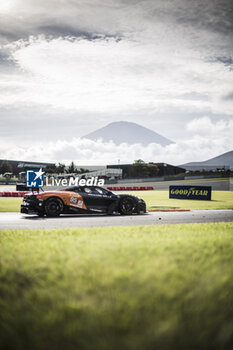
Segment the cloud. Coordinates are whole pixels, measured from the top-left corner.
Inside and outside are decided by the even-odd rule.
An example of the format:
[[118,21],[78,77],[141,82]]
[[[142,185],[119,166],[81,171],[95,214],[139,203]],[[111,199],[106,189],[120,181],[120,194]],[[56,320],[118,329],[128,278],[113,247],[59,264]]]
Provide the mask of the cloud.
[[[163,109],[172,109],[192,111],[210,111],[215,113],[220,111],[229,113],[229,106],[225,111],[222,102],[214,102],[219,94],[219,85],[227,92],[232,83],[232,79],[226,67],[221,65],[203,61],[190,51],[185,51],[175,56],[172,62],[167,53],[167,45],[161,45],[155,50],[154,43],[145,43],[137,42],[127,39],[108,38],[104,36],[99,36],[95,39],[77,38],[68,37],[52,39],[43,35],[36,37],[32,36],[27,40],[20,40],[6,45],[5,50],[11,51],[11,60],[18,67],[18,75],[8,77],[1,83],[7,85],[8,89],[12,88],[12,93],[3,94],[0,105],[47,105],[56,108],[72,109],[83,112],[110,113],[141,109],[148,108],[159,111]],[[213,69],[214,71],[216,84],[209,84],[213,79]],[[15,95],[15,87],[19,90]],[[190,59],[189,65],[185,64]]]
[[[212,135],[208,137],[204,135],[197,135],[190,140],[186,140],[176,144],[172,144],[165,147],[153,143],[145,147],[138,144],[132,145],[122,144],[117,146],[112,142],[103,143],[102,141],[93,141],[85,139],[73,138],[69,141],[65,140],[60,140],[56,142],[46,142],[42,144],[38,144],[28,148],[22,147],[5,148],[0,154],[0,158],[28,160],[63,162],[68,164],[73,160],[78,165],[86,165],[117,164],[120,159],[121,164],[128,163],[140,158],[146,161],[165,162],[172,164],[180,164],[191,161],[201,161],[218,155],[227,151],[232,150],[233,145],[231,133],[225,133],[221,138],[212,138]],[[198,122],[195,129],[199,130]],[[213,133],[218,132],[214,129]],[[218,126],[218,129],[223,128]]]
[[51,1],[38,0],[34,1],[30,0],[4,0],[10,2],[12,6],[4,7],[1,3],[0,8],[0,17],[1,23],[0,36],[2,36],[2,40],[12,40],[12,35],[15,39],[26,38],[31,35],[41,35],[39,34],[51,35],[55,37],[69,35],[80,37],[83,33],[92,35],[93,33],[111,35],[115,35],[122,29],[121,22],[125,6],[121,5],[121,1],[105,0],[89,1],[75,0],[49,0]]
[[[232,101],[231,96],[233,79],[232,74],[232,13],[233,3],[229,0],[197,1],[179,0],[171,1],[92,0],[49,0],[9,0],[0,3],[0,69],[1,73],[0,88],[0,134],[4,141],[11,144],[13,151],[7,151],[10,157],[29,155],[27,150],[32,149],[30,155],[37,154],[37,145],[48,138],[53,142],[50,148],[46,146],[47,155],[41,145],[41,156],[57,160],[55,150],[60,141],[63,145],[62,152],[68,147],[70,153],[85,160],[85,149],[79,154],[70,143],[73,139],[88,133],[112,121],[122,120],[133,121],[151,128],[169,138],[179,141],[177,146],[165,151],[156,146],[146,149],[134,146],[128,153],[126,148],[120,148],[114,153],[92,153],[91,145],[86,146],[90,159],[104,161],[104,154],[109,159],[125,154],[131,159],[136,156],[136,151],[141,155],[145,152],[153,158],[156,154],[177,163],[189,155],[195,158],[199,155],[188,146],[192,141],[197,150],[201,151],[200,143],[212,156],[228,149],[230,140],[225,127],[232,116]],[[211,130],[211,137],[204,137],[203,129],[207,133]],[[197,121],[203,114],[208,119]],[[102,149],[103,145],[97,144],[95,149]],[[184,136],[183,131],[188,122],[188,126]],[[68,153],[64,153],[64,159],[68,159]],[[188,151],[181,151],[182,147],[186,147]],[[187,145],[181,143],[187,138]],[[83,147],[79,142],[76,147]]]
[[190,28],[194,28],[196,33],[196,39],[200,32],[218,33],[227,36],[231,34],[233,29],[232,20],[233,5],[231,0],[217,0],[207,1],[197,0],[194,2],[187,0],[177,0],[173,1],[153,0],[136,1],[128,0],[94,0],[90,1],[76,0],[35,0],[6,0],[1,2],[0,11],[2,24],[1,28],[6,28],[2,33],[2,37],[11,38],[12,33],[20,38],[43,33],[47,35],[61,35],[61,28],[65,29],[62,35],[78,35],[83,31],[87,33],[98,33],[111,35],[128,34],[135,32],[147,31],[152,24],[164,22],[175,30],[177,26],[182,27],[189,32]]
[[200,135],[206,135],[207,140],[208,139],[210,138],[214,139],[219,138],[219,135],[226,137],[230,139],[230,138],[233,133],[233,119],[230,120],[222,119],[216,122],[213,122],[210,117],[206,116],[202,116],[204,117],[194,119],[190,122],[188,123],[186,128],[187,130]]
[[227,66],[233,66],[233,61],[232,57],[229,57],[223,56],[221,57],[216,57],[215,59],[220,62]]
[[233,11],[233,5],[231,0],[222,0],[203,1],[199,0],[194,2],[190,2],[189,0],[181,0],[174,7],[173,15],[177,22],[182,24],[187,27],[192,26],[196,27],[197,29],[206,30],[210,32],[221,33],[225,35],[232,33],[233,29],[233,25],[231,20]]
[[224,96],[223,95],[223,100],[228,101],[232,101],[233,99],[233,92],[230,92],[230,93]]

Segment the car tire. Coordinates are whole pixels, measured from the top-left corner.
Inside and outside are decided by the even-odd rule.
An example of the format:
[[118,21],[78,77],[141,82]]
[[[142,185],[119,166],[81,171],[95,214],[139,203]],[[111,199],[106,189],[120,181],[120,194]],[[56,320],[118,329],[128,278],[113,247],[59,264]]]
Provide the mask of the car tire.
[[132,214],[135,207],[135,204],[133,199],[129,197],[126,197],[122,198],[119,204],[119,210],[120,214],[125,215],[130,215]]
[[63,211],[64,206],[62,200],[58,198],[49,198],[45,203],[45,208],[44,206],[46,216],[51,217],[58,217]]

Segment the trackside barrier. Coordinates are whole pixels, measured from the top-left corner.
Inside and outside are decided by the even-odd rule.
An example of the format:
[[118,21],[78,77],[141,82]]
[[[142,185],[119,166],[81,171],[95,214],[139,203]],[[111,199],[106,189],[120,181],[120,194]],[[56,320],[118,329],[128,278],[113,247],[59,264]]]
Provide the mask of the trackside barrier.
[[29,192],[0,192],[0,197],[24,197],[25,194]]
[[[150,186],[145,187],[145,186],[138,187],[132,186],[134,187],[107,187],[108,190],[115,191],[132,191],[136,190],[137,191],[150,190],[154,190],[154,187]],[[0,192],[0,197],[24,197],[28,192],[29,191],[25,192],[17,191],[19,192],[14,191],[16,192]]]
[[123,187],[119,186],[121,187],[107,187],[108,190],[115,191],[130,191],[134,190],[138,191],[143,190],[141,191],[146,190],[154,190],[154,187],[150,186],[144,186],[136,187],[138,186],[127,187]]

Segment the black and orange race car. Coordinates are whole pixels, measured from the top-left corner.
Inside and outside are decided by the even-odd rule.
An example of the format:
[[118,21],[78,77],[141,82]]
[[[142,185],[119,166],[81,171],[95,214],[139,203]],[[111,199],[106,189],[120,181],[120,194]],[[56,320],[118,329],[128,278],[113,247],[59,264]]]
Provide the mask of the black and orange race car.
[[92,214],[96,213],[105,214],[119,214],[123,215],[140,214],[146,212],[146,203],[141,199],[135,196],[127,194],[116,194],[104,188],[96,186],[75,186],[56,191],[46,191],[37,193],[33,192],[25,195],[21,209],[21,213],[30,214],[35,214],[42,216],[56,217],[62,214]]

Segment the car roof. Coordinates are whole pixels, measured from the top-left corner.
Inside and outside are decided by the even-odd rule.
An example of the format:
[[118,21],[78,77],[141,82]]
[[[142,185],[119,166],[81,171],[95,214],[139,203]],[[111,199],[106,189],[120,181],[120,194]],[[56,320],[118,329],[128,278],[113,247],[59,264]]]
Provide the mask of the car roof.
[[98,186],[71,186],[73,187],[68,187],[64,189],[61,190],[64,191],[83,191],[83,189],[87,187],[91,189],[91,190],[95,189],[99,189],[97,188],[110,192],[112,192],[102,187]]

